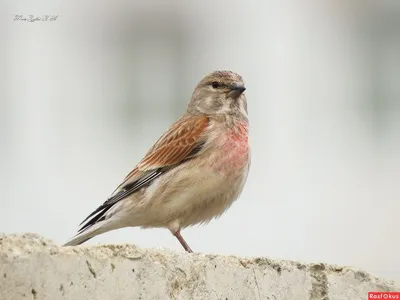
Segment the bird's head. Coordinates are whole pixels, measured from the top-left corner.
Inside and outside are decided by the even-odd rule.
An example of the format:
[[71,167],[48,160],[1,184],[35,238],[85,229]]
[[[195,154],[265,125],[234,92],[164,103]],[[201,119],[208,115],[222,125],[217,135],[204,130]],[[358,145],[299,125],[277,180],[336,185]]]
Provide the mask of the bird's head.
[[232,115],[247,120],[247,104],[244,92],[246,88],[245,88],[243,80],[241,76],[231,71],[216,71],[206,76],[199,82],[194,91],[187,110],[189,114],[202,114],[210,116],[227,115]]

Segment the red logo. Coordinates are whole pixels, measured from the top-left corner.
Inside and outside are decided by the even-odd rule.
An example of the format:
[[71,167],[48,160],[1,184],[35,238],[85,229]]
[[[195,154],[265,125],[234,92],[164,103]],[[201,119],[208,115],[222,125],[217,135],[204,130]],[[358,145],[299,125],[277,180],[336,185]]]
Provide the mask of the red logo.
[[368,300],[387,300],[396,299],[400,300],[400,292],[368,292]]

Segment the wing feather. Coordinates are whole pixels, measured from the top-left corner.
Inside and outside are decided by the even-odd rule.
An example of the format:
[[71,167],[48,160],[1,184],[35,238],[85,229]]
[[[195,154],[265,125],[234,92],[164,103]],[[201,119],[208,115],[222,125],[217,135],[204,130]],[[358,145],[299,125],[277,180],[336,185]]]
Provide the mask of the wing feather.
[[204,133],[209,124],[209,120],[207,116],[187,117],[182,118],[175,122],[167,132],[162,136],[157,141],[135,168],[126,176],[124,180],[113,193],[110,198],[106,201],[87,217],[80,225],[82,225],[79,232],[83,231],[102,220],[109,209],[118,202],[148,185],[161,175],[180,164],[196,156],[201,150],[206,142],[206,138]]

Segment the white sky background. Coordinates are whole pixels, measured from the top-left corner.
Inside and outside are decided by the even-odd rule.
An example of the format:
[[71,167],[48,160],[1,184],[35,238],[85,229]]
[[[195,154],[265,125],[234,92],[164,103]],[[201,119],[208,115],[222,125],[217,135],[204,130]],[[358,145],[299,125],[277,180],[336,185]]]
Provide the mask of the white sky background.
[[[75,234],[78,224],[93,210],[103,202],[158,137],[185,109],[195,84],[206,74],[217,69],[230,69],[242,75],[246,83],[251,126],[252,165],[247,185],[241,197],[224,216],[206,226],[186,229],[183,235],[194,250],[199,252],[256,256],[356,266],[386,278],[400,280],[400,200],[400,2],[378,1],[316,1],[218,1],[147,2],[119,1],[87,1],[73,4],[67,1],[1,1],[0,16],[0,182],[1,191],[0,232],[36,232],[61,244]],[[143,230],[130,228],[108,233],[90,240],[87,244],[112,243],[134,243],[141,247],[163,247],[182,251],[181,246],[167,230]],[[56,22],[13,22],[14,14],[34,15],[55,14],[59,16]]]

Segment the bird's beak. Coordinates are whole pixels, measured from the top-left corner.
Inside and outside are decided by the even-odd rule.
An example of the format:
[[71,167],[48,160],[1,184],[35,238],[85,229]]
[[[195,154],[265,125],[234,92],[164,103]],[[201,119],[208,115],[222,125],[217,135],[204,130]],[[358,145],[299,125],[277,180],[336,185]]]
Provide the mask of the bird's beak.
[[243,85],[237,84],[233,84],[230,89],[230,92],[228,93],[229,97],[236,98],[238,98],[246,89]]

